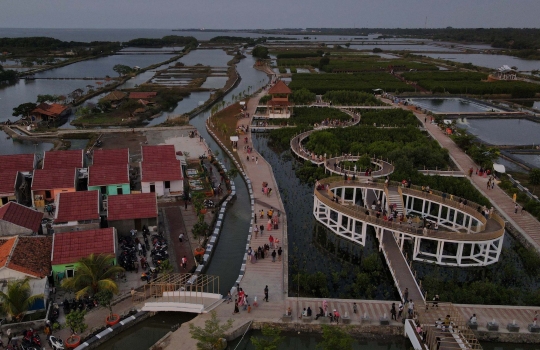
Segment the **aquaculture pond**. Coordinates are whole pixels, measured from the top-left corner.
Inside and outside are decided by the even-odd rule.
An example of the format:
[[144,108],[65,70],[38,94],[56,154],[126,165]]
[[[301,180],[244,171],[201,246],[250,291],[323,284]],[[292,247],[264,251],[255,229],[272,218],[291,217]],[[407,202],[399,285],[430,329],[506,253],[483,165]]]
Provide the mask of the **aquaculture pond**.
[[98,350],[147,350],[170,331],[174,331],[178,325],[189,321],[194,318],[198,314],[174,312],[161,312],[156,315],[147,319],[123,332],[96,348]]
[[[388,300],[397,300],[398,296],[392,278],[382,255],[378,251],[378,244],[373,231],[367,236],[365,248],[339,238],[323,226],[317,223],[313,216],[313,186],[302,183],[295,174],[295,169],[303,165],[292,157],[290,151],[278,152],[268,147],[268,136],[256,135],[253,140],[254,146],[271,165],[283,200],[287,216],[289,251],[289,296],[297,295],[298,289],[297,278],[300,277],[300,296],[344,298],[354,298]],[[357,278],[360,274],[362,278],[377,276],[369,286],[357,283]]]
[[436,113],[475,113],[491,111],[499,111],[499,110],[484,104],[479,101],[457,98],[409,98],[408,101],[421,108],[429,110]]
[[466,119],[458,119],[458,126],[466,129],[470,133],[477,136],[481,140],[490,144],[497,145],[525,145],[540,144],[540,123],[524,119]]
[[511,56],[503,55],[481,54],[459,54],[461,53],[451,54],[428,53],[426,54],[422,54],[429,57],[463,63],[472,63],[473,65],[496,69],[504,65],[507,65],[511,67],[516,66],[518,71],[531,71],[540,69],[540,60],[527,60]]
[[54,145],[50,143],[33,142],[28,140],[14,140],[8,137],[6,133],[0,133],[0,155],[13,154],[20,154],[35,153],[39,153],[43,155],[44,151],[48,151],[52,149]]
[[[385,337],[378,340],[372,340],[372,335],[369,335],[370,340],[363,339],[359,338],[354,341],[352,349],[355,350],[407,350],[411,348],[411,344],[407,338],[395,336],[393,337]],[[322,341],[322,334],[306,333],[302,332],[294,333],[281,333],[284,338],[283,342],[278,346],[277,350],[309,350],[316,349],[318,343]],[[255,350],[255,348],[251,342],[251,337],[259,337],[263,334],[257,330],[250,330],[242,340],[238,339],[229,344],[229,349],[244,350]]]
[[[513,157],[517,158],[536,168],[540,168],[540,154],[519,154],[513,153]],[[523,171],[521,168],[519,170]],[[540,139],[538,142],[540,143]]]

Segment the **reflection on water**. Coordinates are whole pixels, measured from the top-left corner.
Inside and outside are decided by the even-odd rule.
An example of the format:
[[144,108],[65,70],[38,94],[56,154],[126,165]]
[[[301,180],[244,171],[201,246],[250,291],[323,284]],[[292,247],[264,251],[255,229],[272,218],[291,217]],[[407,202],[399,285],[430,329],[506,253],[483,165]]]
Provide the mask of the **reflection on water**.
[[463,63],[471,63],[474,65],[496,69],[504,65],[512,66],[516,66],[519,71],[528,71],[540,69],[540,60],[525,60],[511,56],[503,55],[479,54],[436,54],[438,53],[430,54],[426,54],[427,57],[438,58]]
[[[524,161],[525,162],[530,165],[537,168],[540,168],[540,155],[538,154],[513,154],[514,157]],[[522,167],[521,169],[520,167],[521,171],[523,171]]]
[[214,89],[219,89],[224,87],[228,79],[228,77],[224,77],[208,76],[206,80],[202,85],[201,88]]
[[219,49],[199,50],[201,49],[192,51],[187,55],[181,58],[180,62],[184,63],[187,66],[193,66],[197,64],[201,64],[205,66],[220,67],[226,66],[228,61],[232,59],[232,56],[227,55],[227,53],[223,50]]
[[52,149],[54,145],[51,143],[36,143],[31,141],[27,141],[8,139],[8,135],[4,133],[0,133],[0,154],[4,155],[9,154],[20,154],[39,153],[43,155],[44,151],[48,151]]
[[411,103],[419,107],[435,112],[459,113],[468,112],[472,113],[481,112],[491,111],[492,108],[481,104],[481,103],[473,101],[456,98],[412,98],[408,99]]
[[458,126],[466,128],[468,132],[475,135],[481,140],[494,145],[519,145],[540,144],[540,123],[533,122],[525,119],[463,119],[458,120]]

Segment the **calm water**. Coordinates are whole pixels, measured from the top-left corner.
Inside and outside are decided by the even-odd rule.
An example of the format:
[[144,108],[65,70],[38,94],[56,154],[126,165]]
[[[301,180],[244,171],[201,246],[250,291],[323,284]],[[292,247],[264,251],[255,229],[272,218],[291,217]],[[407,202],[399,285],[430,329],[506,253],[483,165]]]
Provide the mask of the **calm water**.
[[205,66],[220,67],[226,66],[228,61],[232,59],[232,56],[227,55],[226,51],[219,49],[211,49],[207,50],[198,50],[192,51],[187,55],[181,58],[179,61],[183,63],[187,66],[193,66],[197,64],[201,64]]
[[533,104],[533,108],[540,111],[540,101],[535,101]]
[[224,87],[228,79],[228,77],[215,77],[209,76],[211,77],[207,77],[206,81],[202,84],[201,88],[216,89],[220,89]]
[[[531,155],[525,154],[513,154],[513,156],[535,167],[540,168],[540,155],[536,154],[529,154]],[[521,171],[523,171],[522,167],[521,169],[520,167]]]
[[36,74],[36,78],[84,78],[88,77],[95,78],[105,78],[107,75],[111,77],[116,77],[119,75],[112,68],[117,64],[126,65],[130,67],[138,66],[142,68],[167,60],[174,56],[173,54],[143,54],[139,55],[134,54],[130,55],[113,55],[71,64],[60,68],[50,70]]
[[428,110],[435,112],[460,113],[467,112],[473,113],[478,112],[485,112],[491,110],[492,108],[473,101],[466,100],[457,98],[411,98],[410,101],[415,105]]
[[528,71],[540,69],[540,60],[526,60],[511,56],[503,55],[479,54],[428,54],[426,56],[434,58],[438,58],[463,63],[471,63],[474,65],[496,69],[504,65],[512,66],[516,66],[519,71]]
[[179,102],[177,106],[173,111],[169,112],[164,112],[162,116],[151,120],[148,126],[153,126],[159,124],[163,122],[167,119],[169,115],[172,116],[183,115],[181,114],[187,113],[206,102],[210,96],[210,91],[203,91],[201,92],[194,92],[189,95]]
[[540,144],[540,123],[533,122],[525,119],[463,119],[458,121],[458,126],[466,128],[468,132],[475,135],[480,139],[488,143],[496,145],[517,145]]
[[443,52],[446,51],[458,51],[458,50],[450,48],[436,46],[430,45],[408,44],[394,44],[381,42],[376,44],[370,43],[364,45],[360,45],[354,44],[349,47],[350,49],[361,50],[371,50],[375,48],[380,48],[384,51],[398,51],[405,50],[414,52],[427,51]]
[[99,350],[147,350],[166,334],[170,331],[173,325],[187,322],[194,318],[197,314],[173,312],[160,312],[157,315],[147,319],[123,332],[96,348]]
[[8,139],[6,134],[2,132],[0,134],[0,154],[4,155],[7,154],[26,154],[39,152],[42,156],[44,151],[50,151],[53,147],[53,143],[35,143],[31,141],[26,141]]

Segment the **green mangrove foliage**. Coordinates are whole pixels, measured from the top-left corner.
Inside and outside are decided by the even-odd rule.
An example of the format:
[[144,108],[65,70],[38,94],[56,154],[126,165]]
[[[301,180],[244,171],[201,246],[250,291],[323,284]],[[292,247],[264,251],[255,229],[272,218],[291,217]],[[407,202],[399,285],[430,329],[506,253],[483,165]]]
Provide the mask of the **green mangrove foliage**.
[[301,88],[303,89],[294,90],[290,98],[291,101],[298,105],[306,105],[310,104],[316,100],[316,95],[308,90],[309,89]]
[[[326,107],[325,108],[305,107],[295,107],[293,110],[293,115],[287,121],[288,125],[305,126],[312,126],[315,124],[319,124],[326,120],[343,122],[351,120],[351,116],[338,109]],[[283,123],[283,120],[275,119],[269,119],[268,124],[279,124]]]
[[376,106],[385,105],[381,101],[376,98],[373,94],[365,92],[353,91],[340,90],[338,91],[330,91],[326,92],[323,96],[323,101],[330,102],[334,105],[359,105]]
[[313,74],[303,73],[293,74],[292,81],[289,85],[292,90],[305,88],[316,94],[324,94],[329,91],[335,90],[348,91],[360,91],[372,93],[374,89],[380,88],[389,92],[406,92],[415,91],[414,87],[410,86],[388,73],[384,72],[370,72],[358,74],[359,73],[351,74],[340,73],[338,74]]
[[373,110],[363,110],[361,114],[360,124],[363,125],[390,126],[416,126],[420,125],[420,122],[416,116],[412,112],[405,110],[401,109],[379,110],[371,109]]

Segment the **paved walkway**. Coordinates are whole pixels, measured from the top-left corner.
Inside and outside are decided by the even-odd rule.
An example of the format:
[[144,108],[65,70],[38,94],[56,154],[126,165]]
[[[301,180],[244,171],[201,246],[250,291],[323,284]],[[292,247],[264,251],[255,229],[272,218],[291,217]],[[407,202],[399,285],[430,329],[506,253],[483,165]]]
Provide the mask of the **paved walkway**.
[[[175,261],[176,262],[175,271],[182,273],[190,272],[195,264],[193,252],[189,239],[188,233],[180,205],[165,208],[163,210],[168,226],[170,237],[170,244],[174,253]],[[181,267],[181,260],[185,255],[187,259],[186,269]],[[181,233],[184,235],[183,241],[181,243],[178,238]],[[189,209],[193,209],[189,207],[185,214],[189,213]]]
[[[478,176],[474,174],[469,179],[486,198],[488,198],[493,205],[501,214],[508,221],[521,232],[522,232],[527,240],[540,252],[540,230],[538,230],[540,224],[537,219],[527,212],[515,214],[514,211],[515,204],[512,200],[503,190],[496,186],[493,190],[486,190],[488,178]],[[411,110],[424,125],[426,129],[435,140],[437,140],[442,147],[448,150],[451,157],[458,167],[466,174],[471,167],[475,170],[480,168],[468,155],[455,144],[453,140],[444,133],[436,124],[424,123],[425,117],[429,121],[430,117],[411,108],[403,107],[402,108]],[[388,99],[383,102],[392,103]]]

